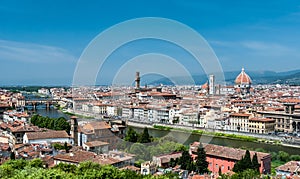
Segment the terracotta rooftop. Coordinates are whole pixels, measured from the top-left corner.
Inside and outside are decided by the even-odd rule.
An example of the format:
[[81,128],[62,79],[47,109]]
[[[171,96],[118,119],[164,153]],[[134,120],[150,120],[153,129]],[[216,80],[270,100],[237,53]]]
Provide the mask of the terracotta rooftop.
[[109,145],[109,143],[100,141],[93,141],[89,142],[87,142],[84,144],[90,147],[94,147],[101,146]]
[[48,168],[54,167],[54,163],[53,156],[47,155],[43,156],[45,157],[41,157],[42,161],[48,166]]
[[123,170],[129,170],[139,172],[140,170],[140,168],[133,166],[127,166],[120,169]]
[[234,114],[230,114],[230,116],[241,117],[250,117],[251,115],[252,114],[238,113],[232,113]]
[[300,161],[289,161],[291,162],[287,162],[287,163],[276,168],[276,170],[280,171],[291,172],[300,172]]
[[30,132],[37,131],[41,131],[41,128],[40,128],[36,126],[31,126],[27,125],[23,126],[25,125],[19,125],[21,126],[12,127],[14,126],[9,127],[12,132]]
[[26,134],[28,139],[32,140],[36,139],[40,139],[55,138],[69,138],[69,136],[66,131],[62,131],[64,130],[60,131],[54,131],[38,132],[28,132],[24,133]]
[[121,161],[115,158],[107,157],[107,158],[100,155],[99,155],[92,159],[92,162],[99,163],[97,164],[104,165],[112,165],[120,162]]
[[170,162],[171,158],[175,158],[173,159],[180,158],[182,156],[182,152],[175,152],[177,153],[165,154],[166,155],[155,156],[155,158],[159,158],[161,161],[161,163],[166,163]]
[[236,77],[235,82],[237,84],[251,84],[252,82],[251,78],[248,76],[249,75],[245,73],[244,68],[242,68],[242,70],[240,74]]
[[208,82],[207,82],[200,87],[203,89],[208,89],[209,87]]
[[86,130],[93,130],[106,129],[110,129],[111,127],[107,122],[103,121],[98,121],[100,122],[92,122],[85,124],[82,128]]
[[265,118],[252,118],[250,119],[249,120],[249,121],[258,122],[275,122],[275,119]]
[[[246,151],[246,150],[239,149],[221,146],[217,145],[209,144],[203,144],[204,147],[207,155],[229,159],[234,160],[241,160],[241,158],[245,155]],[[271,155],[267,153],[260,152],[250,151],[251,159],[255,153],[257,153],[258,161],[260,162],[263,158],[270,157],[271,157]],[[190,145],[192,151],[196,151],[200,143],[198,142],[194,142],[194,143]]]
[[134,156],[133,154],[126,153],[118,151],[110,151],[109,154],[101,154],[93,158],[92,161],[100,164],[101,165],[113,165],[118,163],[121,162],[132,160]]
[[54,157],[54,160],[58,160],[68,162],[74,163],[78,163],[86,161],[92,161],[92,160],[96,155],[95,153],[86,151],[75,151],[75,152],[63,154],[59,154]]

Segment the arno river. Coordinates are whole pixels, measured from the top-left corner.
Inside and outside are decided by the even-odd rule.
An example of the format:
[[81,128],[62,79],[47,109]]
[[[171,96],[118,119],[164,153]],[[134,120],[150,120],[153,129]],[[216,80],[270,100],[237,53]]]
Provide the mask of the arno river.
[[[173,132],[159,130],[155,129],[149,129],[149,134],[153,136],[154,137],[162,137],[167,135],[172,137],[176,139],[180,142],[186,145],[188,145],[191,143],[195,141],[199,141],[213,144],[232,147],[239,148],[244,148],[253,149],[262,148],[270,152],[273,152],[284,151],[290,154],[291,155],[296,154],[300,155],[300,148],[296,148],[285,146],[262,143],[250,142],[232,139],[216,137],[206,136],[205,135],[193,134],[177,131],[171,131]],[[53,118],[62,117],[68,118],[68,116],[61,112],[54,109],[46,110],[44,109],[40,109],[35,112],[43,116],[48,116]],[[136,131],[140,132],[144,129],[133,127]]]

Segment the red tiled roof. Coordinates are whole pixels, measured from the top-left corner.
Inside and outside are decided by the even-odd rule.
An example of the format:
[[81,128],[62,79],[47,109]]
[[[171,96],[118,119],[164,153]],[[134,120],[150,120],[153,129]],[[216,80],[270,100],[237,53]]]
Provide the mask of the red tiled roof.
[[278,167],[275,169],[278,170],[288,172],[294,172],[297,168],[300,173],[300,166],[299,168],[300,164],[300,161],[292,161],[285,163],[285,164]]
[[250,119],[249,120],[249,121],[260,122],[275,122],[275,119],[265,118],[252,118]]
[[75,151],[75,152],[63,154],[59,154],[54,157],[54,160],[59,160],[68,162],[77,163],[83,162],[86,161],[90,161],[88,160],[92,161],[92,160],[95,156],[96,154],[92,152],[84,151]]
[[208,82],[204,83],[206,84],[203,84],[201,88],[204,89],[208,89],[209,87]]
[[166,163],[170,162],[171,158],[175,158],[174,159],[178,158],[182,156],[182,152],[176,152],[174,153],[168,154],[157,156],[154,157],[161,159],[161,163]]
[[[31,132],[36,131],[40,131],[43,130],[38,127],[36,126],[31,126],[27,125],[23,126],[24,125],[16,124],[20,126],[13,127],[9,127],[12,132]],[[16,120],[15,123],[17,122]]]
[[83,127],[83,129],[90,130],[105,129],[110,129],[111,127],[107,122],[103,121],[98,121],[100,122],[91,122],[87,124],[86,123]]
[[140,171],[140,168],[133,166],[127,166],[120,169],[121,170],[127,170],[136,171],[136,172]]
[[121,161],[115,158],[108,157],[106,158],[99,155],[92,159],[92,162],[99,163],[97,164],[104,165],[112,165],[120,162]]
[[241,73],[236,77],[235,82],[237,84],[251,84],[252,82],[251,78],[245,73],[244,68],[243,68]]
[[250,117],[251,115],[252,114],[238,113],[234,113],[230,114],[230,116],[243,117]]
[[54,131],[38,132],[26,132],[25,134],[29,140],[39,139],[56,138],[69,138],[69,136],[66,131],[62,130],[63,131]]
[[89,142],[87,142],[84,144],[90,147],[94,147],[101,146],[109,145],[109,143],[100,141],[93,141]]
[[[217,145],[209,144],[203,144],[204,147],[207,155],[224,158],[234,160],[241,160],[241,159],[245,154],[246,150],[239,149],[226,147]],[[271,156],[269,155],[271,154],[260,152],[250,151],[251,158],[255,153],[257,153],[258,161],[260,162],[263,158]],[[196,150],[199,145],[199,142],[194,142],[194,143],[190,145],[196,148],[192,149],[193,151]]]

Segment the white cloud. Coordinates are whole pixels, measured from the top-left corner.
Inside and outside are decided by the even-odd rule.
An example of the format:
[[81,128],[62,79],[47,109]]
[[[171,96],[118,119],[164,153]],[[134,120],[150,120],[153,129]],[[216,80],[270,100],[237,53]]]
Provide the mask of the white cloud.
[[66,50],[58,47],[43,45],[31,43],[18,42],[14,41],[2,40],[0,38],[0,60],[10,60],[27,62],[32,63],[49,63],[66,62],[64,61],[70,62],[75,61],[76,58]]
[[257,57],[280,58],[293,59],[297,58],[297,60],[300,56],[298,50],[293,47],[288,46],[277,43],[266,42],[256,41],[243,41],[245,42],[241,42],[241,47],[245,48],[247,52],[248,50],[252,55],[256,55]]
[[210,40],[212,41],[208,41],[209,44],[223,47],[230,47],[235,46],[233,45],[237,43],[234,42],[226,41]]
[[270,41],[248,40],[241,41],[209,41],[214,47],[222,65],[223,65],[225,71],[229,69],[231,70],[243,66],[248,67],[252,70],[269,70],[282,71],[293,70],[299,68],[299,63],[300,55],[297,47],[290,44],[285,44],[278,42]]
[[210,41],[211,44],[219,48],[224,49],[224,48],[228,50],[228,48],[233,49],[236,51],[238,50],[243,52],[244,53],[254,53],[267,55],[272,56],[293,55],[298,56],[298,52],[295,48],[277,43],[272,42],[254,41],[249,40],[247,41]]
[[267,49],[267,51],[271,50],[276,52],[281,51],[279,52],[287,51],[285,52],[292,50],[292,49],[286,46],[281,45],[276,43],[269,43],[258,41],[243,41],[245,42],[241,42],[241,44],[242,46],[252,50],[262,51],[266,51]]

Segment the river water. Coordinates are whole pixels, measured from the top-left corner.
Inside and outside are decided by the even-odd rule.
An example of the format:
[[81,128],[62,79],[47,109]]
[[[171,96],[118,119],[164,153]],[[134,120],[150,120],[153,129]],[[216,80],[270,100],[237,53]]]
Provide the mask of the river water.
[[[224,146],[227,146],[237,148],[245,148],[254,150],[258,148],[261,148],[269,152],[273,152],[284,151],[292,155],[296,154],[300,155],[300,148],[296,148],[287,146],[275,145],[263,143],[251,142],[244,141],[240,140],[224,138],[208,136],[206,135],[193,134],[179,131],[167,131],[155,129],[148,129],[150,135],[154,137],[160,137],[169,136],[175,138],[179,142],[185,144],[183,145],[188,145],[194,142],[194,141],[198,141],[213,144]],[[47,109],[39,109],[34,112],[43,116],[47,116],[53,118],[64,117],[68,119],[70,117],[60,111],[53,109],[45,110]],[[137,132],[142,132],[143,128],[133,127]]]
[[38,109],[34,110],[30,110],[29,113],[35,113],[45,117],[47,116],[51,118],[56,118],[63,117],[67,119],[69,119],[69,116],[60,111],[53,109]]
[[[167,131],[155,129],[148,129],[150,135],[154,137],[160,137],[169,136],[174,138],[179,142],[185,144],[183,145],[188,145],[196,141],[218,145],[231,147],[236,148],[241,148],[254,150],[258,148],[261,148],[269,152],[273,152],[284,151],[292,155],[300,154],[300,148],[296,148],[287,146],[275,145],[263,143],[251,142],[244,141],[235,139],[231,139],[218,137],[214,137],[205,135],[193,134],[184,132],[176,131]],[[135,127],[132,128],[138,132],[142,132],[144,130],[143,129]]]

